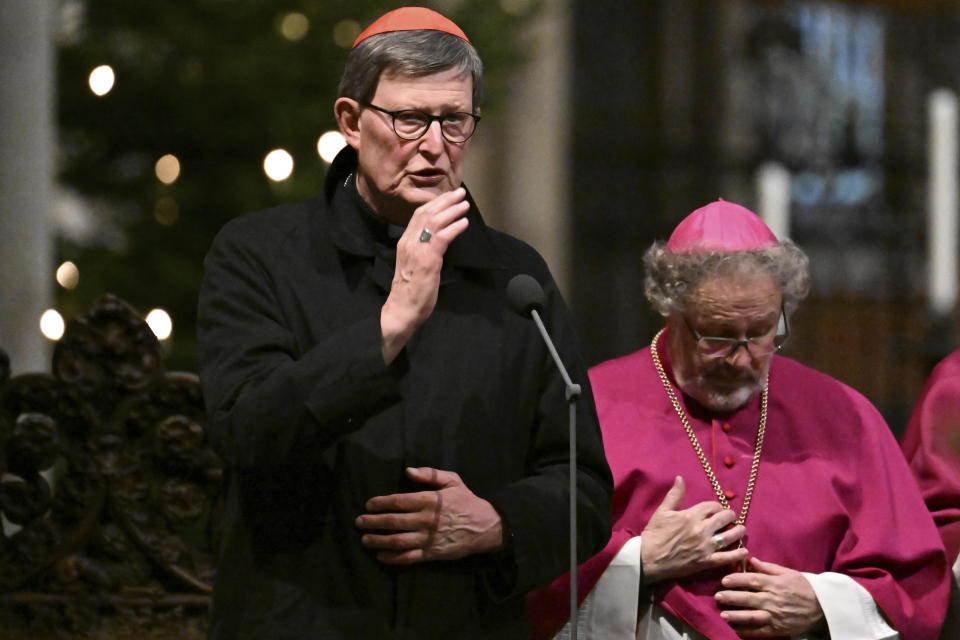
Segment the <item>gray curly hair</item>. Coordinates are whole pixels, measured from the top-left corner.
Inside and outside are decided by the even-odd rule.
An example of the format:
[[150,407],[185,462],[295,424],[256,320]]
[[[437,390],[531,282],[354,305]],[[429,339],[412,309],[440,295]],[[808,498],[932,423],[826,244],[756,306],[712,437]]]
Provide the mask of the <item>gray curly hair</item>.
[[374,97],[382,73],[386,72],[406,76],[422,76],[452,68],[458,69],[464,77],[472,77],[472,109],[477,113],[482,97],[482,85],[483,63],[472,45],[459,37],[445,32],[430,30],[416,30],[383,33],[366,38],[352,50],[348,56],[338,90],[338,96],[368,102]]
[[643,261],[645,270],[644,291],[647,298],[655,309],[665,317],[674,313],[685,314],[690,297],[701,280],[709,276],[720,276],[764,272],[770,275],[781,291],[786,315],[792,314],[809,292],[809,262],[805,253],[790,240],[783,240],[776,245],[764,250],[747,251],[676,254],[666,251],[664,242],[656,242],[644,254]]

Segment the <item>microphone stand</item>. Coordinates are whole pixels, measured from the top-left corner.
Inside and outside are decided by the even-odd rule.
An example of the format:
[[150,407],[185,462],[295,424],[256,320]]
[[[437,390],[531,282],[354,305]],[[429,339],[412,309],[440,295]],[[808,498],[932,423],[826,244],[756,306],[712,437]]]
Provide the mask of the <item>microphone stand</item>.
[[577,578],[577,500],[576,487],[577,483],[576,450],[576,416],[577,400],[581,392],[581,386],[572,382],[537,311],[534,307],[530,313],[564,381],[566,388],[565,393],[569,409],[569,499],[570,553],[569,557],[570,569],[570,610],[571,640],[577,640],[578,632]]

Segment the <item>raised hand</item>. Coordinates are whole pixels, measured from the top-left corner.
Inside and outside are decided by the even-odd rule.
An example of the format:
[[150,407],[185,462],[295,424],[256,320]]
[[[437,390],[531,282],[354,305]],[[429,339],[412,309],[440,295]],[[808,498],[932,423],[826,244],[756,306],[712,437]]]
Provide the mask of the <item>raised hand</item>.
[[414,332],[431,314],[437,301],[443,256],[452,240],[466,229],[468,221],[464,216],[469,209],[469,202],[465,200],[466,190],[461,187],[440,195],[416,209],[397,245],[396,266],[390,292],[381,312],[382,351],[385,362],[389,364],[395,358]]

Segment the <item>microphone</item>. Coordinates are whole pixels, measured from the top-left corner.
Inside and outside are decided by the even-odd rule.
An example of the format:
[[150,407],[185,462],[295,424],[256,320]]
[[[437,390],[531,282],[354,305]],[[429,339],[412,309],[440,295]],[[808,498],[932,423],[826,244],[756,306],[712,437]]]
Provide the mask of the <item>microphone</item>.
[[577,586],[577,560],[576,556],[577,542],[576,484],[576,402],[581,392],[581,386],[572,382],[540,317],[545,300],[545,294],[539,282],[529,274],[517,274],[507,284],[506,293],[510,307],[521,316],[532,317],[566,385],[566,397],[569,408],[569,508],[570,536],[570,614],[571,640],[577,640],[578,629]]
[[516,313],[526,316],[533,310],[541,311],[545,300],[545,295],[539,282],[531,276],[526,274],[518,274],[509,280],[506,291],[509,304]]

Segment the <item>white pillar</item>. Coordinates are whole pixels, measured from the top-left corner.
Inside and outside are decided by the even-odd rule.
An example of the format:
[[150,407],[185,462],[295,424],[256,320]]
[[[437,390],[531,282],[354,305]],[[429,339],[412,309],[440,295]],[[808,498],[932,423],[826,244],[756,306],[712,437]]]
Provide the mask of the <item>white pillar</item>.
[[950,314],[954,308],[957,296],[958,198],[958,104],[956,94],[947,89],[936,89],[928,98],[928,156],[929,160],[927,245],[928,303],[930,310],[939,315]]
[[14,373],[49,370],[50,347],[39,331],[39,315],[51,304],[53,287],[53,252],[51,230],[53,131],[53,0],[5,0],[0,3],[0,346],[8,353]]
[[770,161],[765,163],[758,168],[756,176],[758,208],[757,212],[778,239],[782,240],[790,237],[790,172],[780,163]]

